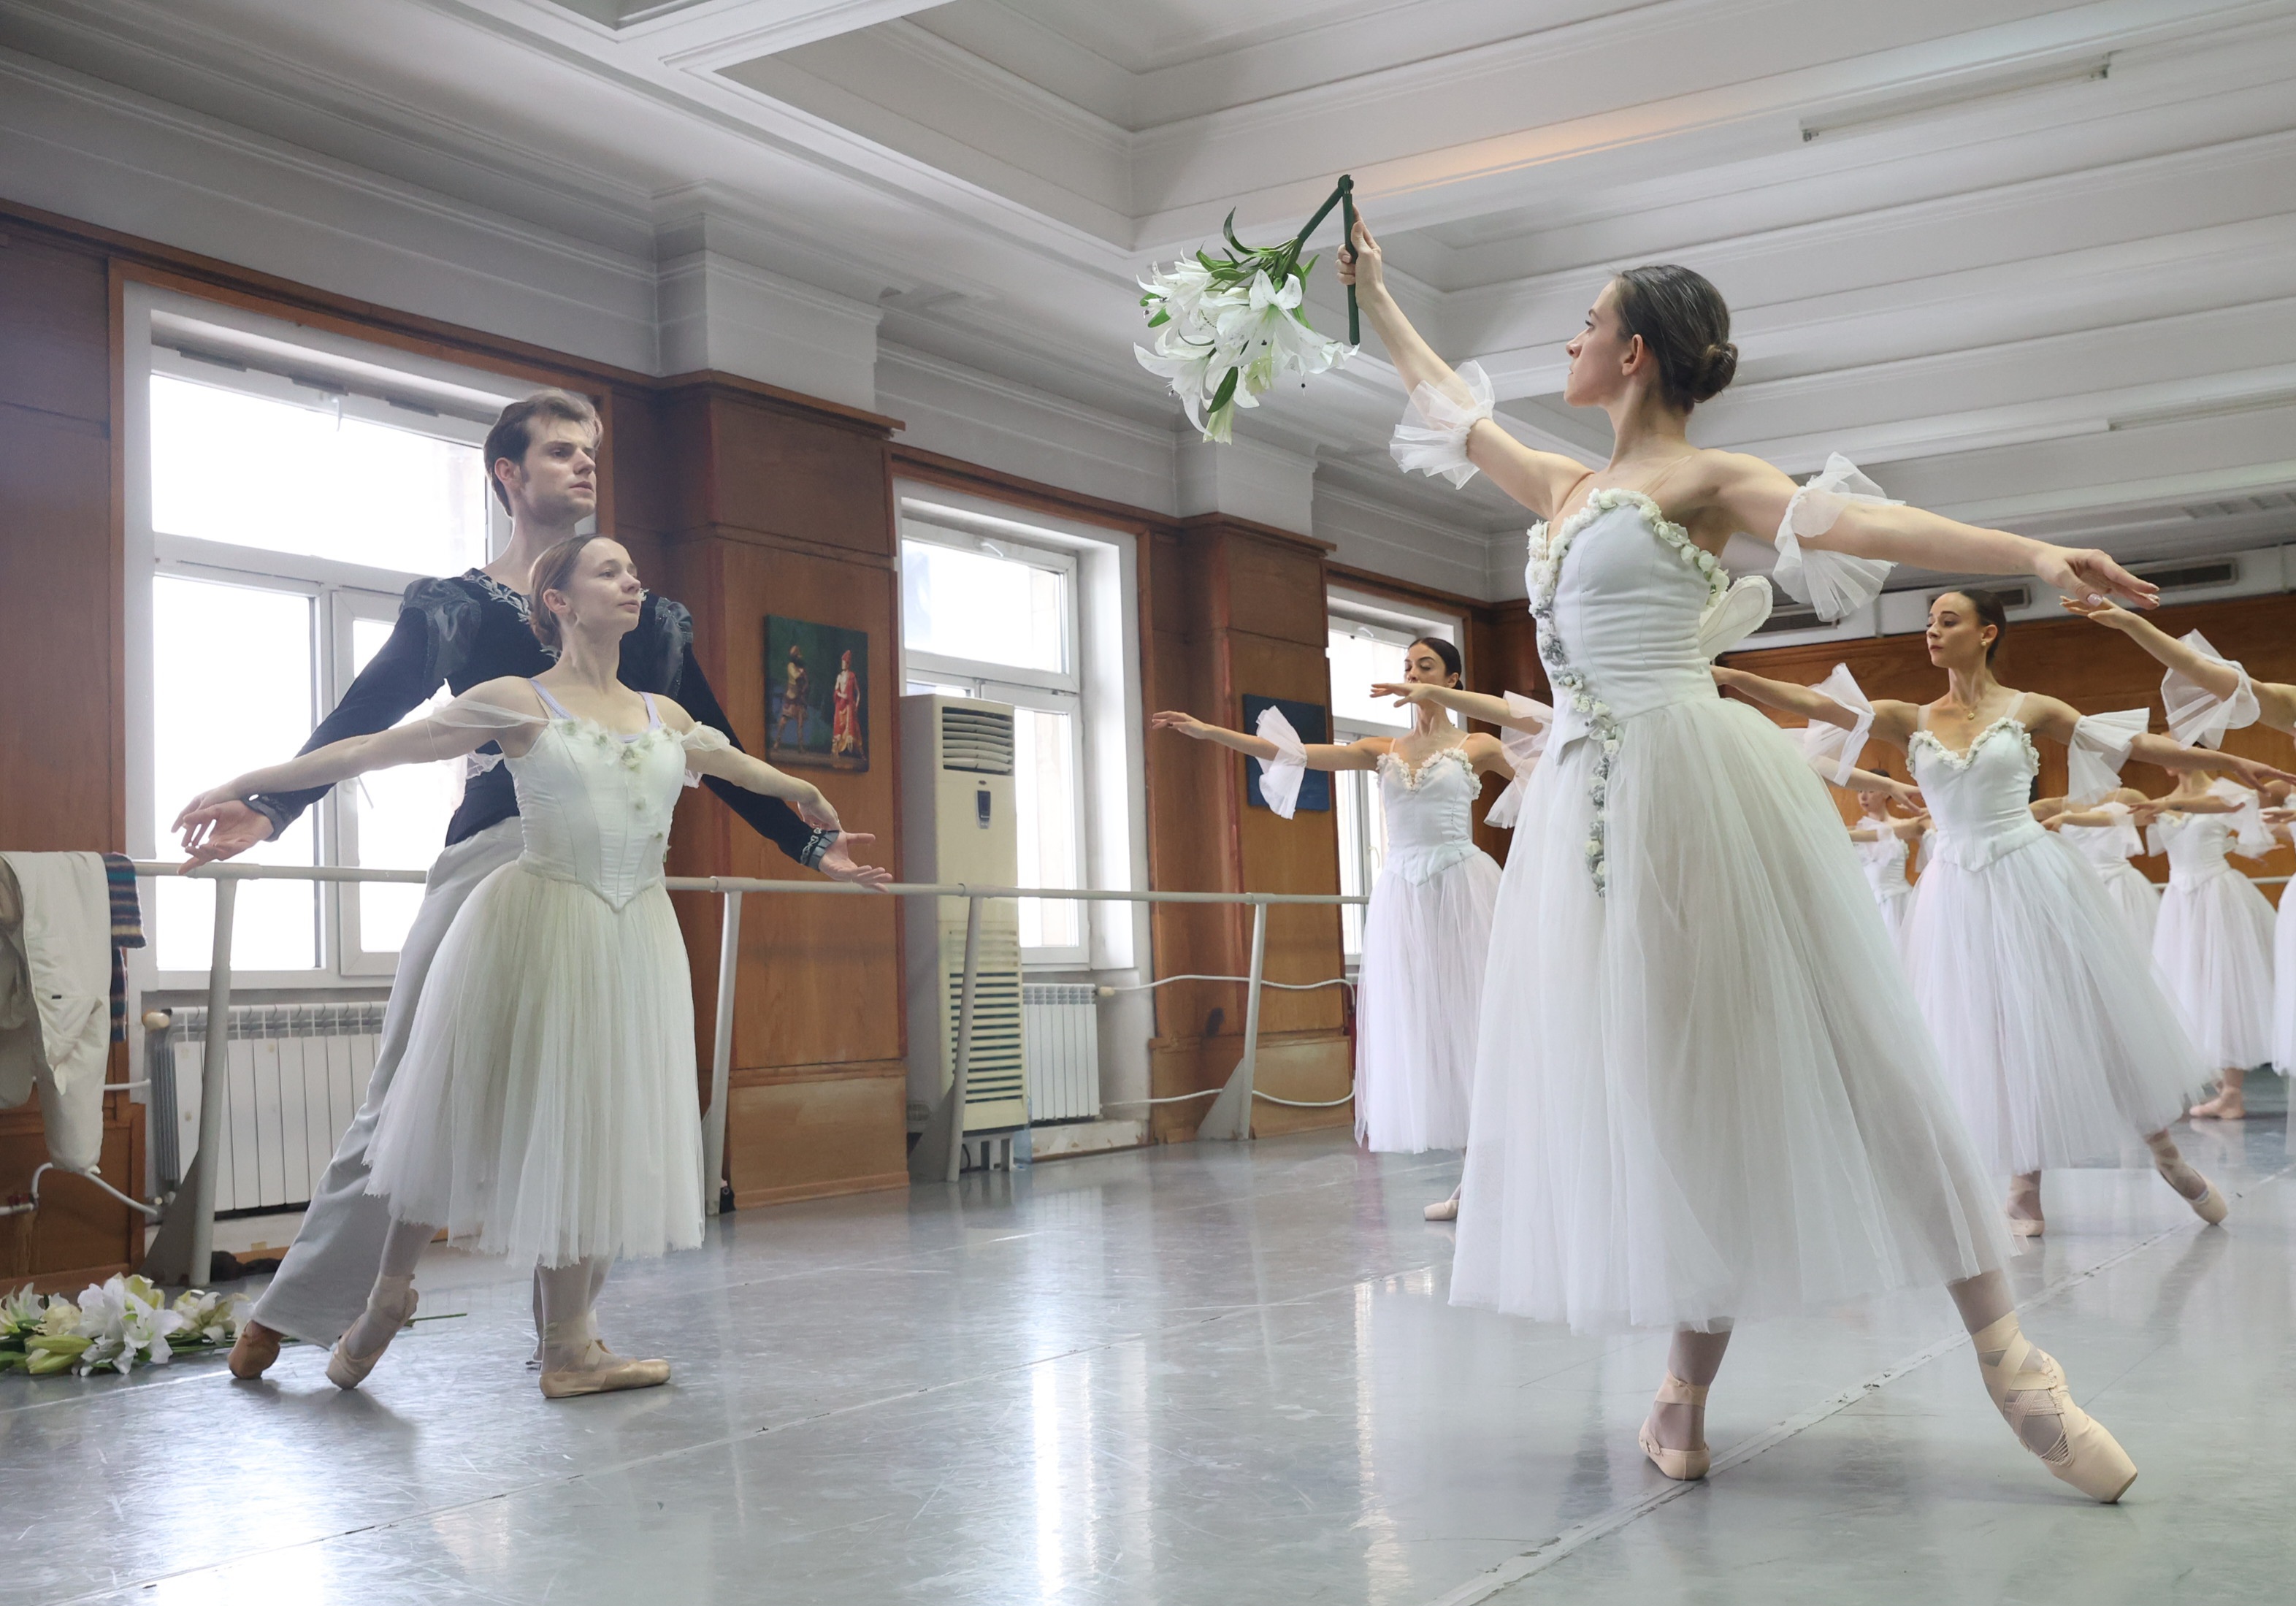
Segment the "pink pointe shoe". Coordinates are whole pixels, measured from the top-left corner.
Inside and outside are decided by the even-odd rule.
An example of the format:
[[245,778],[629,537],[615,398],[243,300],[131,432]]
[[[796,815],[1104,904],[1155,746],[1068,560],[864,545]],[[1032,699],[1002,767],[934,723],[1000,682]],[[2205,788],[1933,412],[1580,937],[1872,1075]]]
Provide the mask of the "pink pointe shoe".
[[349,1348],[350,1334],[359,1327],[357,1321],[340,1337],[332,1349],[326,1370],[327,1379],[344,1390],[357,1389],[371,1373],[398,1332],[413,1321],[419,1298],[409,1278],[405,1288],[403,1300],[390,1301],[380,1310],[371,1294],[367,1314],[383,1315],[387,1321],[382,1341],[372,1353],[362,1356],[354,1354]]
[[[1711,1462],[1710,1448],[1702,1442],[1688,1449],[1669,1448],[1660,1444],[1653,1430],[1655,1412],[1645,1422],[1637,1438],[1642,1450],[1665,1477],[1678,1481],[1700,1480],[1708,1475]],[[1708,1387],[1687,1384],[1669,1372],[1655,1397],[1653,1405],[1685,1405],[1702,1410],[1709,1392]]]
[[2137,1477],[2137,1468],[2111,1433],[2071,1400],[2063,1372],[2056,1361],[2024,1338],[2013,1312],[1972,1336],[1988,1395],[2025,1447],[2042,1460],[2052,1474],[2099,1503],[2116,1504]]

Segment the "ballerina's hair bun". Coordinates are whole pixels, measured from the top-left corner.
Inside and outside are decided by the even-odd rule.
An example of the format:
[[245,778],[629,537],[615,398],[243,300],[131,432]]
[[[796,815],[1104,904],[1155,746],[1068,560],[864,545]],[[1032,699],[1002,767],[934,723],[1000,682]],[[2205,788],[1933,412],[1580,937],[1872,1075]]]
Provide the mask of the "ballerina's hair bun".
[[1627,269],[1616,275],[1618,307],[1627,333],[1640,336],[1657,358],[1661,392],[1668,404],[1685,413],[1725,389],[1735,376],[1738,349],[1729,340],[1730,313],[1719,291],[1702,274],[1677,264],[1652,264]]

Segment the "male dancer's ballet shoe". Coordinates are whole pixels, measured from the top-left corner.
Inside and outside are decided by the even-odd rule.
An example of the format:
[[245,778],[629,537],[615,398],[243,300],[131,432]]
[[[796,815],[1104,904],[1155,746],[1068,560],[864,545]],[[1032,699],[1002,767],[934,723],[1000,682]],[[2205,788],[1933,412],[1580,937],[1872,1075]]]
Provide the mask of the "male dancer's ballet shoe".
[[1425,1206],[1423,1212],[1425,1219],[1437,1222],[1456,1221],[1459,1211],[1459,1197],[1456,1192],[1449,1199]]
[[2135,1463],[2109,1432],[2072,1401],[2062,1370],[2055,1360],[2024,1338],[2013,1312],[1972,1336],[1989,1397],[2025,1447],[2040,1457],[2054,1475],[2099,1503],[2116,1503],[2138,1476]]
[[[1660,1444],[1652,1430],[1653,1417],[1646,1419],[1637,1438],[1641,1449],[1663,1475],[1674,1480],[1685,1481],[1704,1479],[1710,1471],[1711,1458],[1709,1447],[1702,1443],[1690,1449],[1671,1449]],[[1655,1397],[1653,1405],[1685,1405],[1703,1408],[1709,1391],[1708,1387],[1687,1384],[1669,1372]]]
[[246,1381],[258,1380],[276,1360],[281,1349],[283,1334],[251,1319],[242,1323],[227,1361],[228,1369],[234,1377]]
[[[382,1342],[371,1353],[364,1356],[356,1355],[348,1348],[350,1333],[357,1329],[357,1321],[338,1339],[332,1351],[326,1371],[327,1379],[344,1390],[357,1389],[373,1371],[398,1332],[412,1322],[418,1304],[418,1296],[410,1278],[406,1288],[403,1303],[397,1305],[396,1316],[385,1328]],[[378,1309],[371,1294],[368,1307],[371,1313],[388,1315],[388,1309]]]
[[545,1398],[555,1399],[664,1385],[670,1378],[670,1364],[661,1359],[623,1360],[594,1339],[578,1364],[553,1369],[546,1361],[540,1377],[540,1389]]

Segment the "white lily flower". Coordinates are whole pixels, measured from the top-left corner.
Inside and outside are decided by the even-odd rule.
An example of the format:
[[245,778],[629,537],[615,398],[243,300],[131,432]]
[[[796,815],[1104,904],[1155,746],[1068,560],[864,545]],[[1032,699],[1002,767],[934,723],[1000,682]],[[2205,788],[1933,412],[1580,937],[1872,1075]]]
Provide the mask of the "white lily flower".
[[44,1299],[33,1291],[33,1286],[29,1283],[0,1298],[0,1334],[39,1330],[43,1317]]
[[83,1374],[109,1366],[125,1374],[140,1361],[151,1364],[166,1364],[172,1356],[166,1337],[184,1325],[184,1316],[167,1307],[155,1289],[142,1277],[127,1278],[115,1274],[102,1285],[91,1285],[81,1294],[79,1335],[91,1340],[76,1368]]

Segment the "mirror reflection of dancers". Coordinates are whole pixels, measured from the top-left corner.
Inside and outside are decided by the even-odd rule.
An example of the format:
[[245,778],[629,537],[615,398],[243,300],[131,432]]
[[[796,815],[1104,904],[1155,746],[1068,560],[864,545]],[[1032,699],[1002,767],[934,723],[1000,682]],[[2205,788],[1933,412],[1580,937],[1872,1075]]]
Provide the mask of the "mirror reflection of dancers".
[[2087,807],[2072,807],[2062,799],[2048,800],[2035,809],[2046,828],[2055,831],[2096,869],[2110,897],[2145,950],[2152,952],[2162,896],[2161,889],[2129,861],[2148,853],[2143,832],[2158,811],[2152,799],[2135,788],[2120,787]]
[[690,769],[789,802],[832,828],[837,816],[816,788],[746,756],[668,698],[631,690],[618,679],[623,641],[641,622],[646,598],[626,550],[608,537],[576,537],[547,550],[534,564],[533,632],[559,659],[540,676],[488,680],[423,720],[329,744],[206,793],[192,807],[334,783],[380,768],[461,756],[497,742],[518,793],[522,852],[472,891],[440,944],[369,1150],[368,1194],[385,1200],[391,1222],[365,1311],[335,1341],[327,1376],[343,1389],[358,1386],[416,1308],[415,1263],[441,1226],[452,1240],[536,1266],[544,1317],[541,1391],[552,1399],[666,1382],[668,1363],[617,1357],[599,1340],[590,1312],[611,1263],[700,1245],[702,1159],[694,1103],[693,1015],[685,947],[661,878],[671,815]]
[[[2070,610],[2128,636],[2167,668],[2161,688],[2172,735],[2195,745],[2216,747],[2227,731],[2259,723],[2282,733],[2296,733],[2296,684],[2252,680],[2240,663],[2224,659],[2198,630],[2174,638],[2156,626],[2108,602],[2075,600],[2065,604]],[[2275,923],[2275,998],[2268,1057],[2288,1074],[2296,1074],[2296,903],[2284,885]],[[2215,1095],[2192,1111],[2200,1118],[2244,1118],[2244,1069],[2227,1071]],[[2263,790],[2276,799],[2282,790],[2268,783]],[[2296,1124],[2292,1124],[2290,1142],[2296,1150]]]
[[1557,709],[1547,754],[1527,789],[1495,916],[1451,1299],[1590,1331],[1674,1328],[1668,1376],[1639,1439],[1665,1476],[1704,1475],[1703,1405],[1736,1320],[1822,1309],[1897,1286],[1947,1282],[1973,1340],[1988,1397],[2052,1472],[2097,1500],[2117,1500],[2136,1470],[2111,1436],[2072,1401],[2061,1366],[2022,1336],[2005,1272],[2008,1247],[1982,1167],[1941,1080],[1927,1036],[1832,801],[1792,740],[1757,711],[1717,696],[1708,660],[1761,620],[1734,614],[1754,581],[1728,585],[1715,557],[1733,531],[1777,530],[1780,580],[1835,618],[1877,593],[1890,560],[1950,570],[2028,573],[2066,592],[2152,594],[2103,553],[2064,549],[1886,503],[1842,461],[1803,488],[1759,459],[1691,447],[1686,415],[1728,384],[1737,360],[1721,295],[1698,274],[1669,265],[1628,269],[1603,287],[1568,351],[1564,400],[1611,414],[1613,453],[1602,471],[1522,447],[1492,422],[1493,390],[1476,365],[1453,372],[1411,327],[1385,286],[1377,245],[1360,219],[1340,266],[1413,397],[1394,445],[1398,463],[1463,482],[1478,470],[1546,521],[1533,532],[1527,589]]
[[2161,902],[2152,951],[2204,1063],[2218,1072],[2216,1092],[2188,1112],[2197,1119],[2245,1120],[2244,1080],[2248,1069],[2273,1058],[2275,914],[2271,904],[2226,856],[2260,857],[2274,846],[2258,792],[2200,770],[2184,775],[2177,791],[2158,800],[2159,815],[2149,832],[2153,851],[2167,854],[2171,875]]
[[[1184,711],[1158,712],[1151,727],[1226,747],[1261,760],[1261,794],[1278,815],[1291,817],[1306,769],[1376,771],[1388,848],[1365,911],[1357,1009],[1356,1129],[1358,1141],[1373,1151],[1413,1153],[1465,1147],[1476,1027],[1499,866],[1472,842],[1471,807],[1486,773],[1513,776],[1515,764],[1499,738],[1462,732],[1433,701],[1414,701],[1414,728],[1400,737],[1365,737],[1350,744],[1304,743],[1278,710],[1267,709],[1252,734],[1206,724]],[[1403,687],[1455,685],[1463,662],[1452,643],[1423,638],[1406,648]],[[1450,1219],[1455,1203],[1428,1207],[1430,1218]],[[1536,712],[1508,718],[1532,724]]]
[[1931,661],[1948,674],[1948,693],[1927,705],[1833,693],[1745,676],[1740,688],[1768,703],[1841,725],[1870,723],[1871,736],[1902,749],[1932,814],[1936,837],[1906,933],[1906,970],[1964,1114],[1993,1169],[2012,1176],[2007,1213],[2013,1234],[2035,1237],[2045,1232],[2041,1171],[2115,1158],[2128,1133],[2142,1135],[2161,1177],[2207,1222],[2220,1222],[2227,1211],[2222,1192],[2184,1159],[2167,1130],[2201,1076],[2201,1061],[2152,963],[2082,856],[2034,818],[2030,796],[2039,766],[2035,734],[2066,742],[2072,797],[2107,792],[2120,766],[2132,757],[2177,772],[2237,763],[2261,780],[2277,774],[2271,767],[2192,750],[2144,732],[2144,710],[2086,717],[2065,702],[2003,686],[1991,668],[2005,630],[2005,610],[1991,592],[1944,592],[1931,602],[1926,643]]
[[[534,560],[596,512],[600,419],[586,397],[547,389],[505,407],[482,448],[491,492],[512,516],[512,537],[499,558],[459,576],[418,581],[408,588],[392,634],[308,741],[305,750],[390,728],[445,686],[458,694],[496,676],[540,675],[553,660],[530,627],[528,590]],[[497,763],[471,774],[399,954],[375,1061],[363,1102],[317,1183],[293,1244],[242,1326],[228,1365],[242,1380],[258,1377],[276,1360],[283,1335],[329,1346],[365,1309],[390,1217],[366,1192],[366,1146],[389,1092],[431,957],[462,902],[488,873],[518,856],[521,837],[511,774]],[[649,594],[637,626],[622,640],[621,677],[633,690],[676,695],[704,723],[724,732],[730,725],[695,659],[690,613],[669,597]],[[707,783],[742,819],[789,856],[832,879],[873,886],[890,881],[890,873],[856,859],[874,840],[803,818],[783,803],[709,776]],[[329,790],[316,786],[288,793],[226,800],[177,818],[192,864],[229,858],[278,833]]]

